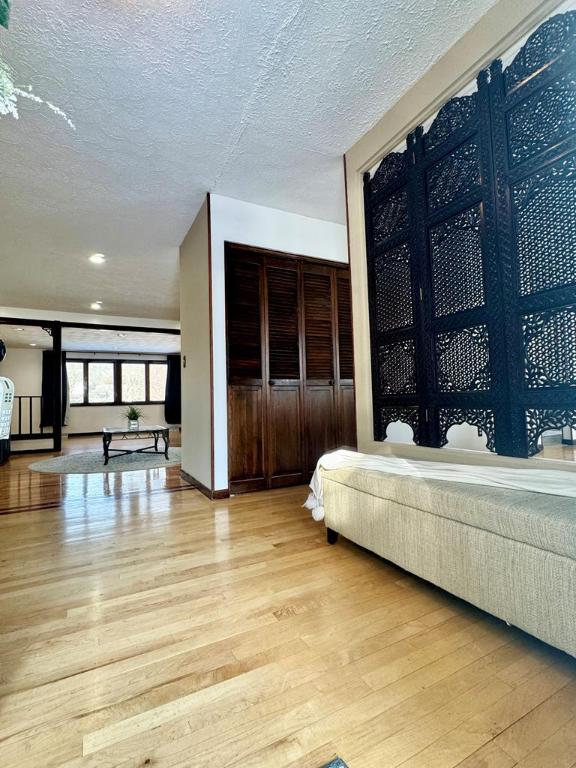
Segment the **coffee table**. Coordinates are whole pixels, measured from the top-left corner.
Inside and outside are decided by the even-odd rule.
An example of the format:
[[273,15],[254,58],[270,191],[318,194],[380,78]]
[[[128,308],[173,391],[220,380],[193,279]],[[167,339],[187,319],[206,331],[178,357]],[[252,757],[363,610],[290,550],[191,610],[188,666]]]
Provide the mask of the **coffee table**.
[[[155,425],[151,426],[143,426],[136,429],[131,429],[119,427],[103,427],[103,444],[104,466],[108,465],[109,460],[116,457],[136,453],[144,453],[148,452],[163,453],[167,460],[169,457],[169,447],[170,443],[169,432],[169,428],[164,426]],[[154,445],[149,445],[136,449],[131,449],[111,448],[110,446],[113,440],[117,441],[137,439],[144,439],[149,438],[154,441]],[[164,445],[164,451],[158,450],[159,439],[162,438]]]

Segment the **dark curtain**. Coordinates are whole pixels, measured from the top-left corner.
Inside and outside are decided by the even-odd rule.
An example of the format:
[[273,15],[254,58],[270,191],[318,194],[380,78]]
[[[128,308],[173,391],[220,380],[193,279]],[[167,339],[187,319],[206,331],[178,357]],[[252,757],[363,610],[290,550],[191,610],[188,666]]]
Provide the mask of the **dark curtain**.
[[167,373],[165,403],[165,421],[169,424],[179,425],[181,422],[181,357],[178,353],[167,356]]
[[[43,351],[42,375],[41,428],[54,427],[54,384],[56,373],[57,358],[55,353],[51,350]],[[63,352],[61,365],[62,375],[62,426],[66,425],[65,424],[68,394],[68,382],[65,362],[67,358]]]

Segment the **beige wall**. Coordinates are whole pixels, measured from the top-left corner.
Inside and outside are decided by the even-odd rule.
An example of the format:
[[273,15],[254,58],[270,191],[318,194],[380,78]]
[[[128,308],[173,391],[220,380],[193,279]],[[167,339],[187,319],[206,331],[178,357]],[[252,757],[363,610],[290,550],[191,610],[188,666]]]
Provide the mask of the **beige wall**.
[[182,470],[210,489],[213,489],[212,450],[212,397],[210,299],[211,287],[210,278],[209,211],[209,203],[206,199],[180,248],[180,309],[182,362],[186,364],[182,371]]
[[12,348],[8,350],[5,360],[0,363],[0,375],[10,379],[14,382],[16,396],[33,396],[41,394],[42,376],[42,350]]
[[[477,73],[491,61],[505,52],[561,4],[558,0],[499,0],[481,20],[436,63],[375,126],[346,153],[346,164],[350,257],[352,275],[358,440],[360,450],[373,453],[394,453],[405,456],[471,463],[496,462],[500,464],[525,466],[528,460],[506,459],[489,454],[455,450],[421,448],[417,446],[377,442],[373,440],[369,329],[362,175],[402,141],[408,133],[432,115],[449,99],[474,79]],[[555,465],[576,470],[574,465],[530,458],[530,467],[550,469]]]

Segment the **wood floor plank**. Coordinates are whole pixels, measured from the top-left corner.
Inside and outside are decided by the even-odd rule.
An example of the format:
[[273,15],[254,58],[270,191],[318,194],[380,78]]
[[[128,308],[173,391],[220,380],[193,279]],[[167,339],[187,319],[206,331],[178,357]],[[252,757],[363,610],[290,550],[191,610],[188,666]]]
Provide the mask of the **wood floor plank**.
[[517,763],[517,768],[542,768],[549,765],[553,768],[572,768],[575,762],[576,752],[576,718],[573,718]]
[[[0,767],[9,768],[316,768],[339,754],[353,768],[572,768],[576,760],[576,662],[344,540],[328,548],[324,530],[301,507],[305,488],[288,488],[212,502],[180,482],[177,468],[140,473],[60,477],[29,472],[27,458],[17,457],[0,469]],[[68,445],[68,451],[90,445],[89,439]]]
[[506,753],[496,744],[492,740],[458,764],[457,768],[514,768],[516,765],[516,760]]
[[517,761],[519,761],[549,738],[568,722],[576,716],[576,683],[571,683],[562,688],[495,737],[495,741],[502,749]]

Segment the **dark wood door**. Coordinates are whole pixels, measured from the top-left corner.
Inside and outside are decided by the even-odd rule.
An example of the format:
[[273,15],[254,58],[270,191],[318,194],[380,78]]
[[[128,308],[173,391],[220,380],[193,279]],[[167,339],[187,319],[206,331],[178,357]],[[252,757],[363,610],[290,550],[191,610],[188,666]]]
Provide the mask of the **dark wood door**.
[[338,337],[337,353],[338,357],[337,378],[338,446],[355,448],[357,444],[355,404],[354,371],[353,338],[351,292],[350,275],[339,272],[336,276],[336,289]]
[[265,475],[263,431],[264,418],[263,409],[263,393],[261,385],[246,385],[232,384],[228,389],[229,447],[229,476],[231,488],[234,492],[264,489],[267,485]]
[[321,267],[305,264],[302,272],[304,329],[305,363],[304,397],[306,420],[305,434],[306,448],[306,468],[308,475],[313,471],[320,456],[327,451],[334,449],[337,443],[337,429],[335,393],[335,334],[333,268]]
[[245,254],[238,254],[226,259],[226,311],[227,333],[228,403],[228,432],[230,488],[232,492],[239,492],[267,488],[264,438],[265,420],[265,403],[262,325],[263,318],[262,305],[263,279],[261,262]]
[[352,335],[349,274],[345,268],[316,263],[310,260],[228,245],[226,256],[226,296],[228,363],[229,463],[230,488],[235,493],[306,482],[322,454],[339,446],[356,444]]
[[265,269],[266,278],[267,372],[268,424],[267,428],[268,462],[268,486],[273,487],[300,483],[303,479],[302,440],[302,400],[299,266],[297,262],[287,264],[283,261],[270,260]]
[[268,454],[269,472],[268,485],[270,488],[303,483],[302,449],[301,388],[299,382],[294,385],[285,384],[269,386],[268,437]]

